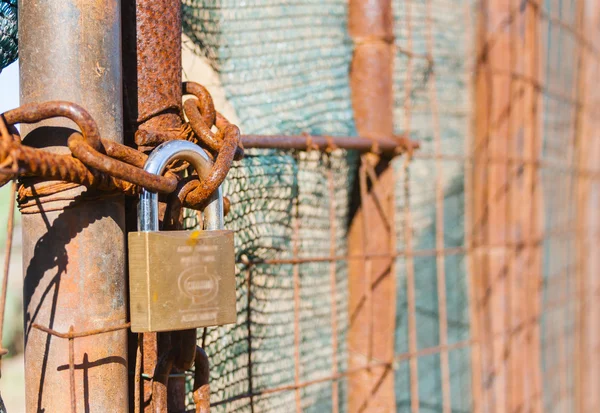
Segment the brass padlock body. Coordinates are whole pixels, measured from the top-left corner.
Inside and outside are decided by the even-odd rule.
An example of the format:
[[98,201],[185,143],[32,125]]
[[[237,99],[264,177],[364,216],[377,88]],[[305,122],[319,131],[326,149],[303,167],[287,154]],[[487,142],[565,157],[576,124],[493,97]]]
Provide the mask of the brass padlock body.
[[169,231],[133,232],[128,234],[129,262],[131,330],[135,332],[168,331],[236,323],[235,270],[233,232],[226,230],[212,230],[210,231]]

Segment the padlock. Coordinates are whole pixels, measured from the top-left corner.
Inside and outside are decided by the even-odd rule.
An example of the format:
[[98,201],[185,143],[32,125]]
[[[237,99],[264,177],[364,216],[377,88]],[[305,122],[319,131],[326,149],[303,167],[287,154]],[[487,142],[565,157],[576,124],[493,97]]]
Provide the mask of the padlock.
[[[131,330],[135,332],[170,331],[236,323],[236,306],[233,232],[224,229],[222,192],[220,186],[203,212],[204,229],[200,231],[159,231],[158,195],[145,190],[141,193],[138,206],[138,232],[130,232],[128,238]],[[213,164],[199,146],[187,141],[176,140],[163,143],[152,151],[144,167],[146,171],[161,175],[169,162],[177,159],[189,162],[196,170],[200,179],[205,179]]]

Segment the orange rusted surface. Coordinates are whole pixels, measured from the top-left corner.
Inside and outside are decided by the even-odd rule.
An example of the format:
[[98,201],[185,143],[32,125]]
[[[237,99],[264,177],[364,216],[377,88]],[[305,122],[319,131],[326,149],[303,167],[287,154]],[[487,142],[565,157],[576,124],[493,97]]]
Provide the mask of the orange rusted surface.
[[[137,0],[126,3],[123,8],[123,60],[125,107],[125,142],[133,146],[135,133],[139,130],[157,131],[180,130],[182,125],[181,50],[181,4],[178,0],[156,1]],[[143,380],[139,404],[141,410],[147,413],[166,410],[169,402],[178,404],[179,400],[167,400],[168,376],[171,371],[172,359],[169,355],[170,351],[170,333],[148,333],[143,335],[141,350],[142,361],[141,365],[143,374],[153,378],[155,371],[162,376],[153,384],[153,380]],[[135,230],[135,221],[133,217],[128,224],[128,230]],[[148,150],[153,147],[140,147],[139,149]]]
[[[34,323],[62,332],[68,332],[72,326],[74,332],[88,331],[125,324],[127,316],[123,196],[112,196],[91,202],[93,195],[82,186],[74,186],[57,196],[39,197],[37,212],[22,216],[24,277],[26,407],[28,412],[51,412],[68,410],[73,399],[79,412],[93,409],[99,411],[128,412],[127,331],[122,329],[73,340],[65,340],[33,327]],[[85,109],[97,123],[99,134],[106,139],[122,143],[121,61],[119,52],[121,45],[119,1],[99,7],[97,2],[82,3],[69,0],[48,0],[42,8],[37,2],[21,2],[19,12],[21,103],[26,104],[55,100],[71,101]],[[24,143],[58,154],[70,154],[66,144],[68,137],[77,131],[72,121],[64,119],[45,120],[40,127],[21,126]],[[75,396],[69,390],[69,350],[71,341]],[[94,146],[99,142],[89,135]]]
[[[473,364],[474,376],[481,381],[473,383],[475,394],[482,396],[477,402],[477,411],[540,411],[541,379],[539,324],[542,267],[540,240],[542,236],[540,176],[539,172],[541,99],[536,85],[540,82],[539,27],[533,4],[520,8],[517,1],[491,0],[485,2],[486,12],[479,14],[478,53],[475,81],[475,136],[473,148],[472,191],[473,299],[479,330],[481,365]],[[521,162],[523,158],[533,160],[528,163]],[[521,167],[524,173],[516,173]]]
[[[590,174],[582,174],[579,178],[577,193],[577,227],[583,231],[578,239],[577,252],[578,274],[577,287],[580,294],[580,305],[577,316],[577,354],[575,375],[575,397],[578,402],[577,409],[581,412],[600,411],[600,396],[596,390],[600,384],[600,356],[597,350],[600,344],[600,335],[597,327],[600,322],[600,284],[598,276],[600,260],[595,247],[598,239],[598,221],[594,214],[597,209],[598,184]],[[595,170],[600,163],[600,147],[599,143],[600,119],[592,108],[600,98],[600,93],[597,88],[586,86],[596,84],[600,81],[600,57],[590,49],[581,47],[581,75],[578,87],[584,107],[579,120],[580,130],[576,139],[579,143],[576,159],[581,171]],[[600,3],[593,1],[583,1],[578,11],[580,16],[580,28],[585,38],[589,39],[596,51],[600,45]]]
[[[359,175],[361,199],[352,220],[349,233],[349,254],[363,256],[375,253],[389,254],[389,258],[381,260],[362,259],[349,266],[349,311],[350,323],[348,337],[349,370],[357,369],[374,361],[392,361],[394,356],[394,340],[396,301],[394,217],[393,209],[395,178],[388,162],[373,156],[364,155]],[[393,136],[393,100],[392,81],[394,49],[393,44],[393,18],[390,0],[351,0],[349,4],[349,31],[354,43],[354,50],[350,74],[350,80],[354,117],[359,135],[375,141]],[[348,404],[350,412],[374,412],[395,410],[394,373],[389,364],[362,370],[349,377]],[[366,181],[369,174],[371,182]]]

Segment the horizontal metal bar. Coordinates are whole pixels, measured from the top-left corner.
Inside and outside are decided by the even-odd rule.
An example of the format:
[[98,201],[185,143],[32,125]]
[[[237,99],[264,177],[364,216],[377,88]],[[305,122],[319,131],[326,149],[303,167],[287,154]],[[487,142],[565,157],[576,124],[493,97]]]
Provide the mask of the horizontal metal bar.
[[409,358],[416,358],[430,355],[438,353],[443,350],[451,351],[461,349],[476,344],[472,339],[442,346],[438,346],[427,348],[410,353],[404,353],[396,355],[392,361],[371,361],[361,366],[324,377],[308,381],[287,385],[250,392],[243,393],[211,404],[211,408],[245,398],[261,396],[304,388],[321,383],[339,380],[343,378],[360,372],[364,370],[379,367],[385,367],[393,370],[397,369],[397,363],[405,360]]
[[[178,378],[193,377],[195,372],[191,371],[186,371],[188,372],[178,373],[171,373],[167,376],[170,378]],[[146,373],[141,373],[140,377],[146,380],[154,380],[154,376],[151,375]]]
[[236,263],[248,266],[263,265],[300,264],[310,263],[365,260],[386,260],[405,257],[433,257],[439,255],[457,255],[481,252],[479,251],[521,249],[527,247],[535,247],[540,245],[544,242],[556,238],[563,239],[568,236],[573,237],[579,236],[584,233],[588,233],[595,238],[600,238],[600,230],[591,231],[586,228],[580,228],[568,226],[564,228],[558,228],[544,232],[539,238],[520,241],[508,241],[503,243],[493,244],[478,244],[439,248],[425,249],[405,249],[389,253],[375,253],[348,255],[295,257],[276,259],[261,259],[258,257],[251,259],[247,256],[243,255],[237,259]]
[[409,152],[419,147],[419,144],[403,136],[396,136],[375,141],[364,137],[360,137],[340,136],[336,137],[328,136],[312,136],[307,134],[305,135],[242,135],[242,142],[245,149],[253,148],[256,149],[286,149],[330,151],[337,149],[353,150],[362,153],[371,152],[386,155],[397,155],[405,152]]
[[70,330],[68,333],[62,333],[44,326],[34,323],[32,325],[33,329],[34,328],[56,337],[66,339],[71,339],[96,335],[107,333],[120,330],[129,329],[131,324],[132,323],[128,322],[123,324],[115,326],[108,327],[95,329],[82,332],[75,332]]

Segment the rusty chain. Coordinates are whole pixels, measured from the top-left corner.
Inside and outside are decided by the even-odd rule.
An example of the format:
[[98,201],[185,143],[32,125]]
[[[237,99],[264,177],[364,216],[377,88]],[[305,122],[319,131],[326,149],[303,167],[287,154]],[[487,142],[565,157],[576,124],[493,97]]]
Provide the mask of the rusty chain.
[[[183,85],[184,93],[194,95],[184,110],[190,121],[180,128],[161,131],[138,130],[135,136],[136,149],[101,138],[96,122],[81,106],[70,102],[58,101],[24,105],[0,115],[0,187],[17,177],[28,178],[18,190],[21,211],[37,203],[39,196],[54,195],[81,185],[107,193],[119,193],[136,196],[143,188],[169,196],[164,221],[167,228],[177,221],[182,206],[198,210],[203,209],[205,203],[224,180],[234,160],[244,156],[239,129],[216,112],[211,96],[203,86],[189,82]],[[208,382],[208,359],[205,353],[196,346],[196,329],[162,336],[172,348],[158,361],[153,376],[153,396],[158,406],[166,406],[166,384],[174,367],[183,372],[196,365],[193,394],[197,412],[208,412],[210,404],[210,394]],[[143,169],[148,157],[145,151],[171,139],[185,139],[200,144],[215,161],[206,179],[199,181],[195,172],[183,178],[180,173],[189,166],[184,162],[173,162],[164,176],[152,175]],[[57,117],[68,118],[76,124],[80,131],[71,133],[66,143],[71,154],[55,154],[23,144],[15,125],[19,123],[30,124]],[[75,411],[74,345],[73,340],[77,337],[96,334],[115,328],[119,329],[128,328],[130,324],[82,333],[75,333],[72,326],[66,334],[34,324],[33,327],[55,336],[69,339],[69,359],[71,410]],[[139,388],[140,366],[136,365],[136,380]],[[13,180],[13,198],[17,186]],[[0,328],[3,313],[0,309]],[[4,407],[0,397],[0,410]],[[5,351],[0,348],[0,358]],[[5,270],[4,285],[8,274]],[[225,212],[229,208],[226,201]],[[139,392],[136,398],[139,405]]]
[[[54,101],[36,104],[28,104],[6,112],[0,115],[0,187],[15,177],[33,176],[43,180],[55,180],[108,192],[117,192],[129,195],[137,195],[142,188],[162,194],[176,193],[182,206],[196,210],[203,209],[205,203],[224,180],[234,160],[240,160],[244,154],[239,129],[216,111],[211,95],[201,84],[186,81],[183,85],[183,93],[195,96],[184,103],[184,111],[190,122],[175,130],[153,131],[141,129],[134,135],[138,150],[100,137],[96,123],[89,113],[76,104],[64,101]],[[163,177],[146,172],[143,168],[148,156],[142,151],[172,139],[186,139],[194,142],[206,149],[214,161],[213,167],[206,179],[199,181],[196,174],[182,180],[176,173],[186,168],[188,164],[173,165]],[[72,120],[81,131],[70,134],[67,144],[71,154],[64,155],[51,153],[22,144],[19,133],[14,126],[19,123],[35,123],[55,117],[63,117]]]

